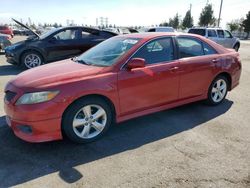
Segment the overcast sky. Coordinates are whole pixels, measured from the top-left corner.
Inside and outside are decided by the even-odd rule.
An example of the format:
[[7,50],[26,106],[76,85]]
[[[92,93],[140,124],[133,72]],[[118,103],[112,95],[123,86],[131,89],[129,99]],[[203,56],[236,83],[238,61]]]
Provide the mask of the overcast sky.
[[[0,23],[9,23],[11,17],[27,22],[29,16],[34,23],[59,23],[66,25],[66,19],[73,20],[77,24],[82,24],[95,25],[97,17],[109,17],[109,24],[114,24],[122,26],[133,26],[137,25],[146,26],[155,25],[168,20],[169,18],[174,16],[177,12],[184,18],[186,12],[192,3],[192,16],[193,14],[195,24],[197,24],[201,10],[206,4],[207,0],[149,0],[73,0],[7,0],[0,0]],[[222,12],[222,26],[225,27],[226,23],[233,19],[237,19],[245,16],[250,9],[250,0],[224,0]],[[212,3],[214,10],[214,14],[218,19],[220,0],[211,0],[208,2]]]

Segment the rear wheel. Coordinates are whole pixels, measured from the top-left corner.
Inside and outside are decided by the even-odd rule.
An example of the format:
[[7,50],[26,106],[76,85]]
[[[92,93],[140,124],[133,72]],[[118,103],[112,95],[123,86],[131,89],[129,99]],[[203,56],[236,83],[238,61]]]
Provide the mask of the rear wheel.
[[218,76],[212,83],[209,88],[208,95],[207,103],[210,105],[217,105],[221,103],[225,98],[227,94],[228,90],[228,81],[226,77],[222,76]]
[[112,122],[112,113],[110,108],[106,102],[100,98],[94,97],[85,98],[78,100],[75,104],[71,105],[64,115],[63,118],[62,128],[67,137],[73,141],[79,143],[85,143],[94,141],[99,138],[107,131],[110,126]]
[[21,61],[21,66],[26,69],[29,69],[37,67],[43,64],[43,59],[41,55],[37,52],[33,51],[27,51],[29,52],[25,52],[22,56]]

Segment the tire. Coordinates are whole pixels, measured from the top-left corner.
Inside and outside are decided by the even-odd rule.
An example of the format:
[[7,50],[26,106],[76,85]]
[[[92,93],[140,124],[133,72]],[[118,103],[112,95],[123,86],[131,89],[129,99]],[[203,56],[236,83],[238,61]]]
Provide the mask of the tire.
[[238,43],[236,44],[235,44],[234,48],[237,53],[239,50],[240,45]]
[[86,98],[80,99],[71,105],[63,115],[62,126],[63,133],[72,141],[78,143],[85,143],[92,142],[98,139],[104,135],[104,134],[109,128],[112,123],[112,118],[113,114],[109,106],[105,101],[100,98],[96,97],[88,97]]
[[42,65],[43,63],[43,57],[40,55],[41,54],[35,51],[29,51],[27,52],[26,52],[22,55],[21,60],[21,67],[25,69],[29,69],[37,67]]
[[221,76],[216,77],[211,84],[208,91],[208,97],[206,103],[213,106],[217,105],[223,102],[227,94],[229,85],[228,83],[229,83],[226,77],[221,75]]

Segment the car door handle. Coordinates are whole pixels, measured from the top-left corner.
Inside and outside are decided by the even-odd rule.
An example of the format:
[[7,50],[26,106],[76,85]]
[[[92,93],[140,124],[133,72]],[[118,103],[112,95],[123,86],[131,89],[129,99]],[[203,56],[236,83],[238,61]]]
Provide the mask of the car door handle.
[[218,63],[218,59],[214,59],[213,58],[212,63]]
[[106,40],[104,39],[94,39],[91,41],[100,42]]
[[179,69],[179,67],[173,67],[169,69],[169,70],[173,72]]

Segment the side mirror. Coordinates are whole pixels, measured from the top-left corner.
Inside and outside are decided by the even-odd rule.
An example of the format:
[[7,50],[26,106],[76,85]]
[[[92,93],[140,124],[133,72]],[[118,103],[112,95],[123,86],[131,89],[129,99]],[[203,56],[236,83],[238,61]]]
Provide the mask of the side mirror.
[[127,64],[127,68],[130,70],[137,68],[140,68],[145,67],[145,59],[141,58],[134,58],[130,60]]

